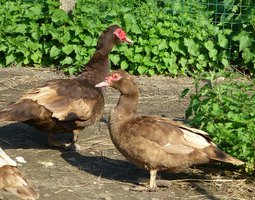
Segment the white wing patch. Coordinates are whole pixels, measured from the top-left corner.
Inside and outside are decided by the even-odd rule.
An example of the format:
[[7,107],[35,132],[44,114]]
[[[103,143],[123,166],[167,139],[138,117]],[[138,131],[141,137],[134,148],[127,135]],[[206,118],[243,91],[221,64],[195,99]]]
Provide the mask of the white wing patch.
[[202,149],[206,147],[211,145],[211,143],[206,140],[203,136],[197,134],[185,129],[181,129],[181,130],[184,134],[183,133],[183,137],[189,146],[194,148],[195,149]]
[[167,143],[167,144],[163,146],[164,150],[165,150],[169,153],[178,155],[183,154],[188,154],[192,152],[193,150],[194,152],[194,149],[188,146],[186,146],[182,144],[173,144]]
[[190,127],[186,126],[182,124],[181,124],[180,128],[183,129],[181,128],[189,130],[195,133],[197,133],[208,136],[210,135],[206,132],[202,130]]
[[7,166],[5,165],[12,166],[17,166],[17,163],[8,156],[2,149],[1,147],[0,149],[0,167]]

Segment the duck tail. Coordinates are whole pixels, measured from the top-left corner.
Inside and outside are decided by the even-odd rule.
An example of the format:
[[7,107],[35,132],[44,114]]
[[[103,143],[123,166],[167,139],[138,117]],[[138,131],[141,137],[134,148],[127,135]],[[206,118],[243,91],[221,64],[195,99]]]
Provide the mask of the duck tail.
[[207,153],[210,159],[213,160],[229,163],[235,165],[241,165],[245,164],[244,162],[232,156],[231,156],[223,151],[214,146],[211,146],[210,150],[208,149],[209,151]]

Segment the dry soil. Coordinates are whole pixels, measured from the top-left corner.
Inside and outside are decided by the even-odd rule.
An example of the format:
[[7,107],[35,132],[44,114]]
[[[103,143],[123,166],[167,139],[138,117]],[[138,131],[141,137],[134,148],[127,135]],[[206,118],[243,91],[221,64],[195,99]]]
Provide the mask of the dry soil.
[[[20,163],[20,168],[29,182],[39,192],[41,200],[77,200],[81,199],[85,200],[89,199],[104,200],[150,200],[183,199],[197,200],[206,199],[236,199],[255,200],[255,188],[254,178],[247,175],[228,165],[223,165],[213,164],[202,166],[198,166],[190,168],[181,173],[176,174],[168,173],[159,173],[158,179],[168,181],[170,188],[161,188],[155,192],[136,192],[128,190],[140,183],[148,182],[149,178],[148,172],[138,168],[127,161],[115,148],[110,139],[107,124],[109,110],[114,107],[119,97],[119,93],[110,88],[105,92],[106,102],[105,113],[101,121],[83,130],[78,141],[82,149],[78,152],[62,151],[58,149],[52,149],[48,147],[46,135],[37,130],[21,123],[3,124],[0,125],[0,145],[14,160],[17,156],[21,156],[28,162],[24,163]],[[193,89],[193,80],[189,78],[175,78],[160,76],[153,77],[136,77],[136,80],[140,87],[141,96],[138,114],[155,114],[171,118],[182,119],[188,103],[188,97],[183,101],[179,101],[179,95],[183,89],[187,87]],[[40,84],[46,80],[60,78],[69,78],[60,73],[44,69],[20,68],[4,68],[0,70],[0,109],[15,101],[27,90]],[[2,190],[0,192],[0,199],[16,200],[18,198]]]

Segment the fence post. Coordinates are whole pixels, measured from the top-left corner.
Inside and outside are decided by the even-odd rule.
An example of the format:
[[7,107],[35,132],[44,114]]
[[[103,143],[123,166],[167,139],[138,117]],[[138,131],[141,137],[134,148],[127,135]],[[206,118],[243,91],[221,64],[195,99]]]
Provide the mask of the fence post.
[[74,9],[76,2],[76,0],[60,0],[61,5],[60,6],[59,8],[63,10],[68,13],[72,11]]

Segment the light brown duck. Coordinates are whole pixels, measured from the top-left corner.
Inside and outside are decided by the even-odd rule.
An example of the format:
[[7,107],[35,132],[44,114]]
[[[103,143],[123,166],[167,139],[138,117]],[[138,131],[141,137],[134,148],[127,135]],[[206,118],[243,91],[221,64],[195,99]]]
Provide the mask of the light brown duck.
[[20,171],[17,167],[17,163],[13,160],[0,148],[0,188],[10,192],[19,197],[23,199],[29,199],[33,200],[38,198],[39,196],[37,192],[31,187],[30,187]]
[[140,167],[150,171],[150,184],[149,188],[153,190],[157,188],[156,181],[156,173],[163,170],[170,171],[178,171],[183,168],[193,165],[208,163],[212,161],[218,161],[240,165],[244,164],[243,162],[229,155],[217,148],[217,147],[211,140],[206,132],[193,128],[188,127],[180,123],[156,116],[139,116],[136,114],[139,96],[139,90],[131,75],[130,75],[122,70],[116,70],[106,77],[105,81],[101,82],[95,86],[98,87],[110,86],[120,91],[120,97],[117,106],[110,112],[109,123],[110,136],[117,149],[130,161]]

